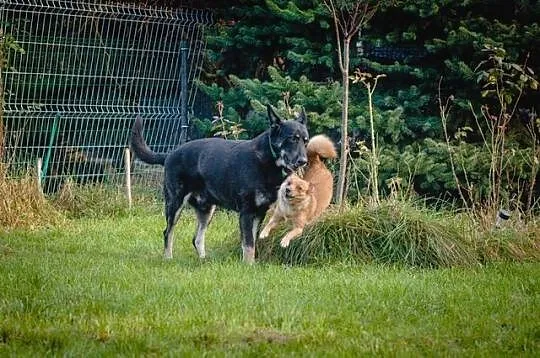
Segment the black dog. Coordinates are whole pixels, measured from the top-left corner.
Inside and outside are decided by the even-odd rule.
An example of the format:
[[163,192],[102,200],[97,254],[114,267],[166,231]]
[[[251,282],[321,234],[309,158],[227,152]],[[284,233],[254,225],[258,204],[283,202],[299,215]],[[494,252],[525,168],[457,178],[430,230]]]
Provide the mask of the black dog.
[[241,236],[244,262],[254,263],[255,251],[255,242],[260,226],[270,205],[276,200],[278,188],[286,176],[307,163],[306,146],[309,140],[306,125],[307,120],[304,110],[296,120],[282,121],[269,105],[268,116],[271,124],[270,128],[252,140],[236,141],[212,138],[194,140],[186,143],[170,153],[155,153],[146,144],[142,136],[142,120],[138,117],[132,129],[131,147],[138,158],[147,163],[164,165],[164,183],[165,211],[167,226],[164,232],[164,258],[172,258],[173,238],[172,232],[181,212],[183,205],[187,202],[195,209],[198,221],[198,228],[193,240],[193,244],[201,258],[205,257],[205,232],[217,205],[239,212]]

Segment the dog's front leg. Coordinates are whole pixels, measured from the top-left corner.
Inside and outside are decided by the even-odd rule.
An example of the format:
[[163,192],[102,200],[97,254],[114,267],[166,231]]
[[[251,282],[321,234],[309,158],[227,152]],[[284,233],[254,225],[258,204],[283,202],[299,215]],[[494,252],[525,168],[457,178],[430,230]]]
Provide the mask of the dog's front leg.
[[303,227],[295,227],[284,236],[281,241],[280,244],[283,248],[288,247],[291,240],[299,236],[303,233]]
[[243,258],[244,262],[249,264],[253,264],[255,260],[255,239],[257,236],[259,225],[262,220],[262,218],[254,213],[240,213],[240,227],[242,240]]
[[260,233],[259,238],[263,239],[268,237],[271,231],[278,225],[282,218],[278,213],[278,209],[275,209],[273,214],[269,221]]

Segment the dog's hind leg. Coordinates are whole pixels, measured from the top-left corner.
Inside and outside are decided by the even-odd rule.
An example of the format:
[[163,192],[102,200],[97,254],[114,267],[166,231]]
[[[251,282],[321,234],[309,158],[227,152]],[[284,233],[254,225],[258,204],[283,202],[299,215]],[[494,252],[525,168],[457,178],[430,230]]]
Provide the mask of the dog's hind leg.
[[168,192],[166,190],[165,201],[166,199],[165,217],[166,215],[167,226],[163,233],[164,237],[164,259],[171,259],[172,257],[174,239],[173,232],[175,226],[180,216],[182,210],[185,203],[189,198],[191,194],[188,194],[182,197],[182,196],[167,194]]
[[215,205],[212,205],[208,208],[203,208],[199,207],[195,208],[198,221],[197,231],[192,241],[193,245],[197,251],[200,258],[205,258],[205,235],[209,222],[210,222],[216,207]]

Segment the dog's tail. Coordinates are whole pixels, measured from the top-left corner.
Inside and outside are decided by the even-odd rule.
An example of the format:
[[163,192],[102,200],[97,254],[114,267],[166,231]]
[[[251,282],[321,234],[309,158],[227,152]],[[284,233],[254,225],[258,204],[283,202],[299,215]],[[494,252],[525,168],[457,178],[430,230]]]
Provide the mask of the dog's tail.
[[337,153],[334,145],[330,138],[324,135],[316,135],[309,140],[307,147],[307,151],[308,157],[319,157],[323,159],[332,159],[337,157]]
[[130,140],[130,146],[132,150],[139,159],[148,164],[157,164],[164,165],[165,159],[168,155],[164,153],[156,153],[149,148],[144,139],[142,135],[143,123],[141,116],[137,116],[136,120],[132,128]]

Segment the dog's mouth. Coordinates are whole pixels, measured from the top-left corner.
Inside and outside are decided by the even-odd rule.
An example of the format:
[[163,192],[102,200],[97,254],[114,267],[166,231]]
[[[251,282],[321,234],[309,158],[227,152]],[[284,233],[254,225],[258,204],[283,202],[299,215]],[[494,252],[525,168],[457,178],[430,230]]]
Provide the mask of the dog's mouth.
[[289,175],[294,173],[297,169],[294,165],[285,165],[283,168],[283,169],[286,173],[287,174]]
[[295,192],[291,190],[290,192],[285,192],[285,196],[286,200],[292,203],[304,202],[302,201],[304,201],[306,197],[305,193],[299,192]]
[[306,166],[308,164],[303,163],[301,164],[295,163],[297,164],[288,163],[288,162],[285,158],[283,161],[284,165],[283,167],[284,171],[288,174],[291,174],[297,172],[298,170],[299,169]]
[[307,157],[297,156],[293,156],[293,158],[289,157],[287,151],[281,151],[279,158],[276,161],[276,165],[282,168],[283,171],[288,175],[295,173],[299,169],[307,165],[308,161],[307,162]]

